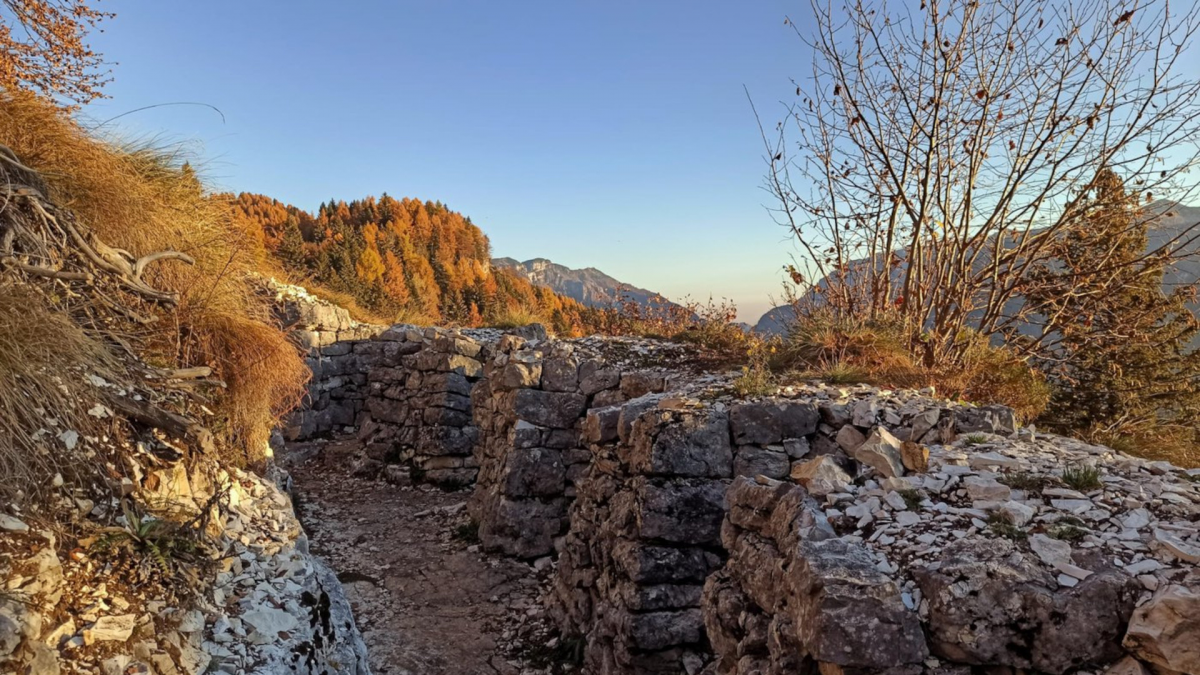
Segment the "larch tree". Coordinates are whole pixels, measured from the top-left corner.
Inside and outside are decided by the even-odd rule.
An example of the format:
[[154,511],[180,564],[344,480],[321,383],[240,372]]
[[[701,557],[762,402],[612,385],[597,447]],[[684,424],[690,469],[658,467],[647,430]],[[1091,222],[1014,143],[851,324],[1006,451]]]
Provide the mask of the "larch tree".
[[12,91],[26,89],[71,107],[82,105],[103,96],[102,89],[110,79],[108,71],[104,70],[102,56],[93,51],[87,43],[87,35],[112,14],[93,9],[94,0],[0,0],[0,88]]

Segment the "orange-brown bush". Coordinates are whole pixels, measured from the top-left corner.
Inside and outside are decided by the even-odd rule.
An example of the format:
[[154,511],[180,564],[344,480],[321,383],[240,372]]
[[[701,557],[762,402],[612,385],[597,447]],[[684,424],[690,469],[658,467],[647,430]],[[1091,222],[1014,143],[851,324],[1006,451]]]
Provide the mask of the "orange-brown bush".
[[244,234],[231,225],[228,207],[206,194],[181,151],[148,144],[124,144],[97,138],[52,105],[20,92],[0,95],[0,141],[45,179],[53,201],[74,212],[78,220],[111,245],[138,254],[162,250],[178,250],[195,258],[194,266],[163,262],[146,271],[146,280],[153,286],[180,294],[178,307],[160,313],[156,320],[128,337],[150,364],[167,367],[209,366],[229,385],[211,401],[226,446],[237,456],[253,460],[264,447],[276,418],[300,398],[308,373],[301,358],[280,330],[270,327],[268,308],[248,284],[251,256],[244,254]]

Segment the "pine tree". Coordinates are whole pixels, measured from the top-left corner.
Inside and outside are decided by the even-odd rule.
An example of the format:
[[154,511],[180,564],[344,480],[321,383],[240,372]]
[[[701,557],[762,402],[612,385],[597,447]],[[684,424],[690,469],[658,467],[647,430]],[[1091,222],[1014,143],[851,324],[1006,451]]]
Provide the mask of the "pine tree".
[[1120,177],[1108,169],[1100,173],[1086,201],[1085,215],[1057,243],[1052,262],[1031,275],[1031,289],[1024,295],[1036,313],[1046,318],[1053,331],[1050,349],[1042,354],[1041,363],[1056,391],[1044,419],[1056,426],[1089,430],[1109,438],[1134,432],[1155,435],[1169,428],[1184,429],[1193,435],[1200,406],[1200,356],[1189,346],[1200,330],[1200,326],[1188,306],[1189,288],[1164,293],[1163,278],[1170,261],[1163,254],[1146,254],[1149,217],[1139,208],[1138,193],[1127,192]]

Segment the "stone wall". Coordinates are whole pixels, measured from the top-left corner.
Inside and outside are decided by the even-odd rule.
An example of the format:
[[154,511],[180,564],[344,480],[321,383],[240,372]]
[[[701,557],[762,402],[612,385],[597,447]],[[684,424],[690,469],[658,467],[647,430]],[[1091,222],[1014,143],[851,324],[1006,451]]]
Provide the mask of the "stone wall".
[[398,462],[431,481],[474,487],[469,506],[486,550],[527,559],[557,556],[549,605],[565,638],[581,640],[587,673],[878,673],[961,672],[980,667],[1060,673],[1115,668],[1114,675],[1146,675],[1146,668],[1200,675],[1194,644],[1200,644],[1200,524],[1198,474],[1065,438],[1018,429],[1011,411],[1000,406],[974,407],[937,399],[932,391],[902,392],[815,384],[784,388],[772,397],[746,401],[731,395],[731,374],[705,373],[684,347],[646,340],[592,338],[568,340],[398,326],[336,348],[356,376],[332,388],[326,408],[350,409],[371,463]]
[[486,363],[484,377],[473,391],[476,421],[483,432],[474,454],[481,471],[470,505],[484,549],[527,559],[550,555],[567,529],[567,510],[591,464],[595,444],[583,438],[585,415],[589,409],[617,410],[613,406],[627,400],[661,393],[673,379],[661,367],[679,359],[684,351],[674,346],[630,351],[634,343],[619,340],[527,341],[517,336],[506,336],[497,343],[494,355]]
[[479,429],[474,425],[470,391],[483,375],[482,360],[487,358],[490,334],[476,335],[486,339],[478,340],[465,333],[441,329],[394,326],[360,349],[368,364],[366,413],[363,417],[359,437],[364,441],[369,460],[410,467],[413,477],[448,486],[471,485],[479,469],[471,454],[479,438]]
[[353,430],[364,407],[367,396],[368,373],[372,364],[371,338],[383,332],[386,327],[355,322],[345,309],[320,299],[300,287],[281,284],[272,280],[263,280],[262,291],[271,297],[276,320],[289,331],[293,340],[302,351],[312,375],[305,404],[285,420],[282,431],[288,441],[303,441]]

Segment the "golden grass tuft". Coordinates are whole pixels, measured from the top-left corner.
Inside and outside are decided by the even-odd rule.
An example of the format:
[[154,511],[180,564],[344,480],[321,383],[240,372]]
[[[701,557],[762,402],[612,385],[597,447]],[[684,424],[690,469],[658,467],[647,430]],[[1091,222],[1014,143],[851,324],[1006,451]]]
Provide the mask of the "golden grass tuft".
[[280,330],[271,327],[267,301],[254,293],[247,278],[254,265],[253,242],[232,223],[228,205],[208,195],[180,149],[100,139],[50,105],[23,93],[0,94],[0,144],[8,145],[23,162],[43,175],[52,198],[108,243],[138,255],[160,250],[178,250],[196,258],[194,267],[175,262],[157,263],[145,275],[152,286],[180,293],[179,307],[160,313],[159,320],[132,337],[141,348],[143,358],[154,365],[171,367],[210,366],[229,387],[212,402],[226,446],[253,459],[262,448],[278,416],[301,397],[308,373],[298,352],[288,346]]
[[546,320],[533,310],[523,306],[511,306],[498,311],[485,319],[487,327],[495,328],[504,330],[523,327],[535,323],[549,324]]
[[[84,435],[95,435],[99,420],[88,415],[87,410],[97,399],[87,379],[88,374],[111,380],[119,379],[120,364],[103,345],[90,337],[64,314],[54,310],[40,292],[26,286],[8,282],[0,282],[0,495],[12,502],[19,490],[27,495],[39,493],[59,473],[76,484],[86,484],[98,478],[99,458],[84,458]],[[67,432],[78,433],[77,449],[69,449],[59,435]]]

